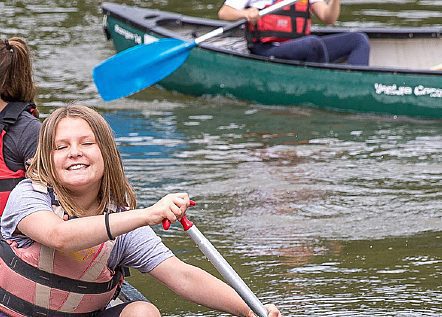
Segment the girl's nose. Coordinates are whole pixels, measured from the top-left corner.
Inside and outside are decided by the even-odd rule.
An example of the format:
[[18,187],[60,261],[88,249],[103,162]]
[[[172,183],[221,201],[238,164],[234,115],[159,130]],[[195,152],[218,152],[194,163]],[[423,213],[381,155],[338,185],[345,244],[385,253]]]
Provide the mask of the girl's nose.
[[70,146],[69,157],[74,158],[72,157],[77,157],[82,156],[82,152],[79,146],[75,145]]

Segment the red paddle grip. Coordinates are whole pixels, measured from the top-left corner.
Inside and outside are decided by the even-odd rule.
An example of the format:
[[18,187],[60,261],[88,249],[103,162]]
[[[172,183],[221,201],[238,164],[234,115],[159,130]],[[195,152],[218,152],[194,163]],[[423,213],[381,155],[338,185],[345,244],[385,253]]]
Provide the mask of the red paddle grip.
[[[182,225],[185,231],[187,231],[193,224],[190,220],[189,221],[185,215],[181,218],[180,222]],[[162,222],[163,227],[166,231],[167,230],[170,228],[171,222],[167,219],[163,219]],[[192,200],[190,200],[190,207],[195,206],[196,204],[196,202]]]

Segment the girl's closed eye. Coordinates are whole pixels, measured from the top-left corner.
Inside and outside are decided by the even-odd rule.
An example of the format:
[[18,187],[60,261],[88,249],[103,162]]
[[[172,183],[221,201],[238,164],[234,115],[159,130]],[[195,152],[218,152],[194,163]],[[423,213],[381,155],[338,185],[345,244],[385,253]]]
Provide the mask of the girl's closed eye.
[[55,146],[54,150],[62,150],[67,148],[67,145],[63,144],[59,144]]

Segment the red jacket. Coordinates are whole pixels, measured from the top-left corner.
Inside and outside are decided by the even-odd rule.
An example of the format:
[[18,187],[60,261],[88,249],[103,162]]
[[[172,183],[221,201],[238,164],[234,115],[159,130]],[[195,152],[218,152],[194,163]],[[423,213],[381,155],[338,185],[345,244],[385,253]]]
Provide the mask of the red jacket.
[[[300,0],[293,4],[294,5],[287,6],[273,14],[267,14],[259,19],[256,24],[247,23],[246,37],[249,44],[257,43],[280,42],[310,34],[311,23],[310,6],[309,0]],[[282,1],[280,0],[276,0],[275,3]]]

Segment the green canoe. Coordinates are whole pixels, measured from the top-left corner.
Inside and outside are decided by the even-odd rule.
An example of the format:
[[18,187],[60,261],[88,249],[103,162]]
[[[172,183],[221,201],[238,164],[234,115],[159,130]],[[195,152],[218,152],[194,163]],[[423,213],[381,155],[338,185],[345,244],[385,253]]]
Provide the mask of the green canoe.
[[[241,28],[202,43],[192,51],[186,62],[177,70],[159,83],[164,88],[195,96],[206,95],[221,95],[266,105],[291,106],[311,106],[342,111],[368,112],[442,119],[442,70],[435,70],[442,66],[442,28],[438,28],[378,28],[360,29],[318,28],[314,30],[315,34],[329,34],[339,32],[361,31],[367,33],[371,42],[370,66],[353,66],[342,64],[327,64],[307,63],[265,58],[251,54],[247,50]],[[222,21],[192,17],[173,13],[109,3],[103,3],[105,33],[112,40],[117,51],[121,51],[137,44],[148,44],[160,37],[172,37],[185,40],[200,36],[227,23]]]

